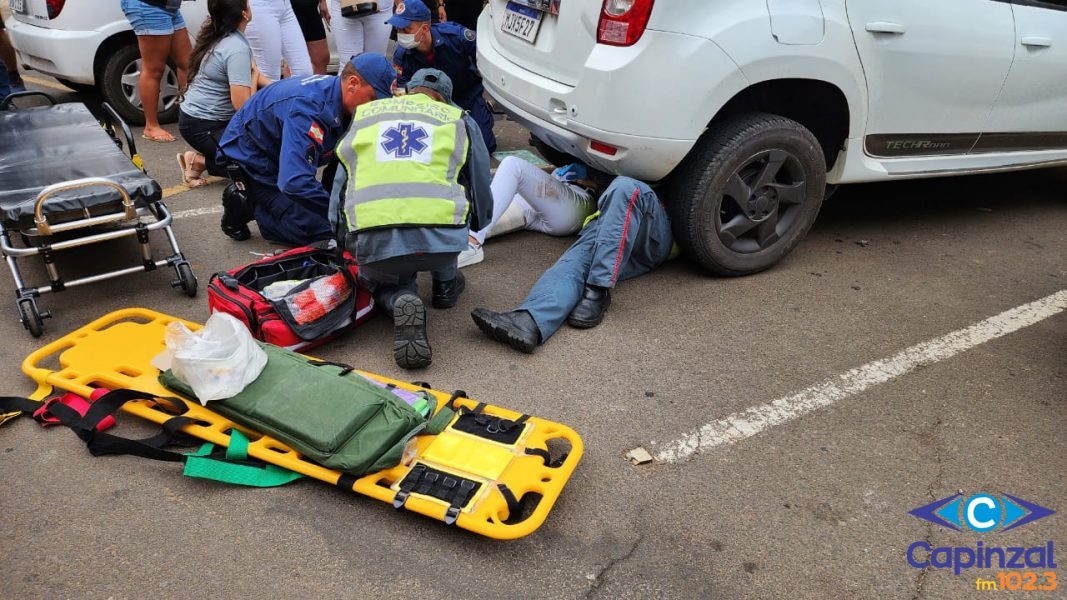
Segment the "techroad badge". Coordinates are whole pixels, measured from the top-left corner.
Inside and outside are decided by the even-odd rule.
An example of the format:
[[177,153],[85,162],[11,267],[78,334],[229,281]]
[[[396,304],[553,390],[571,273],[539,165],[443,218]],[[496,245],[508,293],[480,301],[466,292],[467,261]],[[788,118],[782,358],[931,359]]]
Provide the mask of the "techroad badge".
[[975,589],[979,591],[1019,590],[1024,591],[1055,591],[1057,587],[1055,552],[1054,542],[1049,540],[1030,546],[1012,546],[997,542],[996,534],[1009,531],[1054,514],[1055,511],[1018,497],[1007,494],[978,493],[968,496],[957,494],[912,510],[909,514],[939,526],[960,532],[977,534],[985,538],[968,545],[933,546],[927,541],[916,541],[908,547],[906,559],[909,565],[917,569],[950,569],[957,577],[972,569],[985,571],[975,579]]

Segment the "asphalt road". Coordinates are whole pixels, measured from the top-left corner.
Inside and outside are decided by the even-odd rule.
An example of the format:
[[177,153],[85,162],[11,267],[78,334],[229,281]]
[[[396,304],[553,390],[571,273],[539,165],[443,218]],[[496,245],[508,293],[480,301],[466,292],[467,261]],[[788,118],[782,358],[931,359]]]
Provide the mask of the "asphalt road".
[[[618,288],[606,321],[591,331],[564,329],[533,356],[522,355],[482,338],[467,315],[474,306],[509,309],[570,242],[523,231],[489,242],[484,263],[467,269],[468,287],[456,309],[429,314],[435,363],[425,373],[404,373],[392,363],[390,324],[381,317],[316,353],[397,378],[427,380],[440,389],[464,388],[475,398],[566,423],[583,435],[587,453],[546,524],[527,539],[493,542],[313,481],[259,491],[182,478],[175,465],[128,457],[93,458],[72,434],[21,419],[0,429],[0,598],[270,597],[609,598],[969,598],[988,571],[919,570],[906,563],[910,543],[1032,545],[1067,541],[1067,521],[1061,513],[1002,534],[959,533],[925,524],[907,511],[958,492],[1004,492],[1061,511],[1067,509],[1067,313],[1053,309],[1026,327],[879,380],[729,443],[709,443],[687,459],[634,467],[622,455],[640,445],[656,453],[708,423],[789,396],[854,369],[1067,289],[1067,171],[1049,171],[845,187],[827,203],[807,240],[776,269],[740,280],[709,277],[682,259]],[[53,311],[42,340],[32,340],[17,320],[13,301],[0,310],[0,361],[8,366],[2,392],[25,395],[33,389],[17,367],[29,351],[111,310],[138,305],[199,321],[207,317],[205,295],[191,301],[169,287],[170,275],[158,271],[45,297],[42,304]],[[183,145],[140,143],[146,166],[170,194],[176,233],[202,283],[214,271],[246,263],[272,248],[259,238],[240,244],[220,235],[217,214],[194,214],[218,205],[222,185],[183,191],[174,158]],[[136,259],[134,244],[63,257],[71,271]],[[525,147],[525,133],[511,122],[499,124],[502,148]],[[119,426],[128,436],[139,430],[128,415]],[[11,279],[3,277],[4,295],[13,296]],[[1033,596],[1064,597],[1062,589]]]

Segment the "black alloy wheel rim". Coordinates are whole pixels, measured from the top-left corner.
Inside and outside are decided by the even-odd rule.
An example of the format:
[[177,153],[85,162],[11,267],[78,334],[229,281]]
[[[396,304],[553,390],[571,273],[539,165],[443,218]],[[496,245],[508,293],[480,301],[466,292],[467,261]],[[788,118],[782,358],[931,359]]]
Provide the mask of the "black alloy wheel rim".
[[769,248],[777,242],[797,223],[807,195],[807,184],[804,170],[798,158],[785,150],[772,149],[757,153],[733,173],[726,183],[716,225],[716,231],[722,244],[732,251],[743,254],[753,254]]

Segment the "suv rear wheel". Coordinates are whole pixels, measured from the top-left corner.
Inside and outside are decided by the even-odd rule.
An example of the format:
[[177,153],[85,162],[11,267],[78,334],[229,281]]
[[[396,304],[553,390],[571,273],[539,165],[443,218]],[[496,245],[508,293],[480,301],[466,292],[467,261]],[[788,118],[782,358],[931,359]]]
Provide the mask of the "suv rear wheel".
[[799,123],[785,117],[762,113],[751,113],[729,118],[706,131],[672,177],[670,200],[673,227],[677,240],[690,256],[713,273],[729,276],[752,274],[769,268],[791,251],[808,232],[818,213],[825,193],[826,169],[823,151],[814,135]]
[[[139,86],[139,80],[142,60],[136,43],[120,47],[109,57],[103,69],[99,87],[105,101],[112,105],[127,123],[134,125],[144,125],[145,120]],[[169,63],[164,72],[160,87],[159,108],[159,123],[170,123],[177,120],[178,110],[178,89],[176,72]]]

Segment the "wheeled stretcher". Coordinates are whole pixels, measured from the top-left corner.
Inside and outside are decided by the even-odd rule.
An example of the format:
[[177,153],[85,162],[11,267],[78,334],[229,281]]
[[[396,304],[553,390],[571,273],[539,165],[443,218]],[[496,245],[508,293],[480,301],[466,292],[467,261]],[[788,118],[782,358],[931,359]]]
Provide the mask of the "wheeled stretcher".
[[[572,429],[560,424],[470,400],[461,391],[451,394],[431,390],[439,408],[448,404],[459,412],[441,434],[413,437],[399,466],[358,477],[313,464],[279,441],[252,431],[197,403],[182,399],[182,432],[227,448],[234,428],[249,438],[248,456],[393,505],[491,538],[512,539],[530,534],[544,522],[583,453],[582,441]],[[199,325],[145,309],[126,309],[111,313],[32,353],[23,361],[22,370],[39,385],[32,398],[40,401],[59,389],[87,397],[97,388],[133,389],[161,399],[175,396],[158,382],[159,371],[149,363],[164,347],[165,326],[177,320],[196,330]],[[133,400],[121,407],[127,412],[161,425],[176,416],[173,400]],[[363,373],[382,382],[411,390],[429,389],[427,384],[412,384]],[[43,366],[58,364],[58,369]]]
[[[64,104],[0,112],[0,247],[15,282],[20,320],[35,338],[43,334],[43,319],[52,315],[38,306],[40,295],[165,266],[173,269],[178,278],[170,283],[192,297],[197,293],[197,281],[180,248],[171,227],[172,216],[162,201],[162,188],[143,171],[131,130],[107,103],[102,105],[103,127],[83,104]],[[73,279],[63,279],[56,265],[56,253],[135,235],[141,247],[137,265]],[[24,279],[17,259],[38,255],[43,260],[49,283],[35,286]],[[148,234],[162,230],[170,246],[170,255],[162,259],[154,259]],[[123,154],[117,132],[122,131],[130,157]]]

